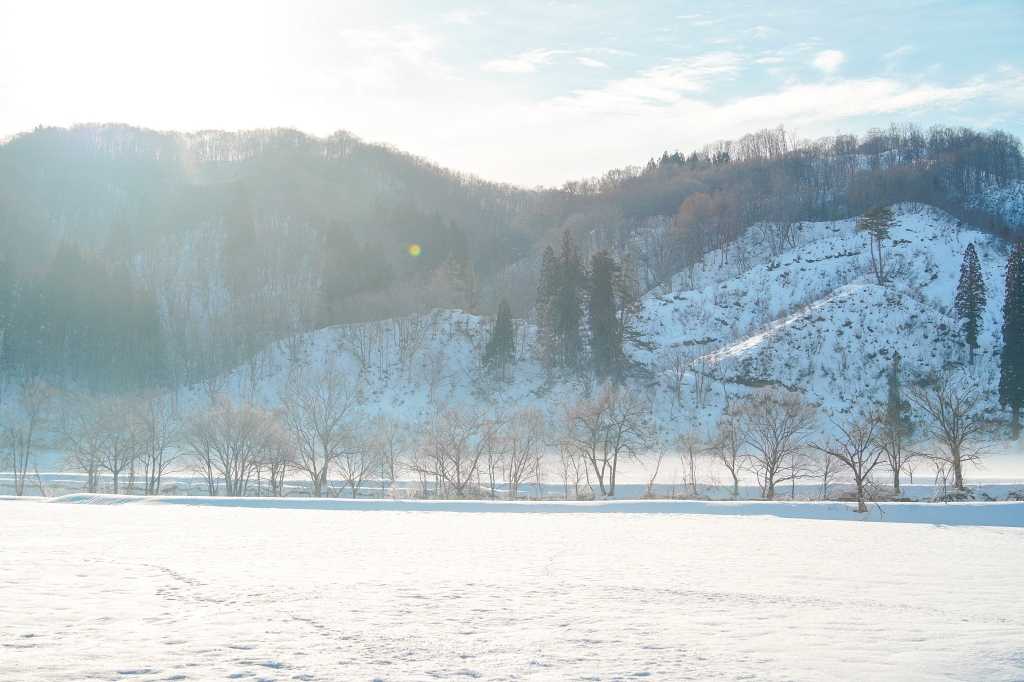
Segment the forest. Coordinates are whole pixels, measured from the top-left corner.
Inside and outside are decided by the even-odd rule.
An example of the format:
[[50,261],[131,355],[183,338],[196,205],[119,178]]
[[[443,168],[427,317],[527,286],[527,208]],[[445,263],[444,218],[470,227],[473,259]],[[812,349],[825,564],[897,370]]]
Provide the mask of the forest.
[[331,325],[401,317],[443,307],[492,316],[505,295],[515,317],[533,320],[546,247],[558,247],[568,229],[584,264],[605,248],[620,262],[629,255],[639,296],[729,244],[751,225],[764,227],[764,241],[782,250],[800,222],[856,217],[872,206],[914,202],[932,205],[991,234],[1007,237],[1020,232],[1019,218],[988,209],[977,201],[986,187],[1020,181],[1023,163],[1020,141],[1003,132],[896,124],[866,133],[800,141],[780,126],[688,153],[666,153],[641,167],[628,167],[554,188],[527,189],[489,182],[442,168],[385,146],[365,144],[343,132],[321,140],[293,131],[162,133],[114,125],[40,129],[8,139],[0,148],[0,321],[2,372],[14,381],[39,376],[50,383],[110,392],[188,386],[242,364],[268,345]]
[[[989,201],[991,192],[1018,186],[1024,165],[1020,140],[1001,132],[895,124],[866,133],[802,141],[781,127],[757,132],[553,188],[529,189],[488,182],[343,133],[320,139],[292,131],[161,133],[115,125],[36,129],[0,145],[0,359],[3,375],[3,451],[16,495],[42,484],[35,455],[50,448],[63,453],[59,466],[84,476],[84,490],[159,494],[166,471],[186,469],[206,495],[392,494],[399,480],[415,480],[419,496],[518,498],[520,486],[535,492],[555,480],[565,499],[614,495],[619,464],[631,460],[652,468],[650,495],[661,459],[672,452],[690,473],[680,494],[698,495],[698,470],[711,460],[735,497],[743,475],[754,474],[762,496],[773,499],[779,484],[815,480],[827,498],[831,480],[848,480],[862,508],[879,473],[889,471],[892,495],[900,495],[900,474],[928,458],[958,495],[965,489],[964,465],[978,461],[994,425],[984,392],[947,366],[906,380],[896,352],[881,381],[889,387],[885,402],[861,405],[855,416],[827,410],[780,384],[755,387],[701,430],[693,425],[670,433],[651,415],[659,384],[679,397],[683,375],[710,382],[693,364],[708,356],[665,352],[658,366],[637,357],[660,349],[642,319],[645,296],[672,291],[674,278],[692,283],[711,255],[744,264],[751,244],[773,258],[797,246],[804,224],[857,219],[857,230],[869,236],[872,278],[884,285],[894,206],[930,206],[1006,245],[1022,234],[1020,216]],[[1015,437],[1022,402],[1020,246],[1008,258],[1001,348],[984,351],[1002,356],[999,402],[1011,409]],[[473,402],[443,400],[441,385],[453,373],[443,348],[428,356],[423,348],[461,313],[482,322]],[[955,304],[972,364],[986,303],[983,278],[973,243],[965,256]],[[425,380],[429,415],[405,421],[378,404],[369,374]],[[572,386],[544,408],[490,398],[516,379],[512,368],[525,357],[542,369],[545,387]],[[352,376],[329,363],[309,362],[309,337],[325,329],[360,369]],[[287,379],[271,384],[267,348],[278,348],[288,362]],[[229,376],[244,378],[242,391],[228,392]],[[182,392],[203,397],[200,404],[182,402]]]

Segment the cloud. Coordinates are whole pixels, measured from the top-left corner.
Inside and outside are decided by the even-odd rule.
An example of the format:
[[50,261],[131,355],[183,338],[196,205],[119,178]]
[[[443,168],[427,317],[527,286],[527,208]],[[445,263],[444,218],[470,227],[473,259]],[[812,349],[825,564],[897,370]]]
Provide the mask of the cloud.
[[766,26],[757,26],[750,29],[744,30],[743,33],[758,38],[764,38],[779,32],[776,29]]
[[708,89],[715,80],[732,77],[740,71],[739,57],[731,53],[713,53],[689,60],[670,60],[664,64],[641,72],[635,76],[615,81],[598,90],[579,91],[570,96],[555,97],[550,105],[581,113],[626,113],[650,106],[661,106],[680,102],[686,93],[699,93]]
[[481,16],[485,14],[482,10],[472,10],[472,11],[464,9],[440,15],[440,18],[443,23],[456,23],[466,25],[472,24],[472,17]]
[[586,57],[577,57],[576,60],[585,66],[596,68],[608,68],[608,65],[600,61]]
[[825,73],[833,73],[845,59],[844,53],[837,50],[826,50],[817,53],[811,63],[811,65]]
[[553,62],[553,57],[566,54],[566,51],[554,50],[535,49],[521,54],[512,59],[498,59],[485,62],[480,65],[481,70],[504,73],[520,74],[537,72],[541,66],[547,65]]
[[914,51],[914,47],[910,45],[906,45],[889,52],[883,55],[883,59],[890,60],[903,55],[910,53]]
[[754,63],[765,64],[781,63],[785,61],[784,57],[779,57],[764,57],[756,59]]
[[394,85],[395,78],[402,72],[411,69],[418,74],[438,79],[455,79],[454,70],[437,59],[432,53],[441,45],[441,40],[429,32],[425,27],[415,24],[407,24],[381,29],[345,29],[340,32],[348,47],[357,54],[345,70],[348,80],[365,85]]

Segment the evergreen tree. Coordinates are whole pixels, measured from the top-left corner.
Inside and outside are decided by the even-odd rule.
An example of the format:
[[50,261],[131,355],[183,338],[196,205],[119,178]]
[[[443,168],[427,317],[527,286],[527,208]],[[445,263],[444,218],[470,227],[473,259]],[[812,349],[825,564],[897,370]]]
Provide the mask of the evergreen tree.
[[982,315],[986,301],[986,293],[980,263],[973,243],[970,243],[966,250],[961,268],[961,272],[955,302],[955,307],[958,314],[964,321],[964,330],[969,350],[969,363],[974,364],[974,352],[978,345],[977,339]]
[[898,495],[900,491],[900,473],[910,453],[906,452],[906,447],[913,435],[914,429],[910,402],[903,398],[900,371],[901,355],[894,351],[893,359],[887,376],[888,388],[887,400],[881,426],[881,444],[893,474],[893,491]]
[[617,378],[622,346],[615,292],[617,279],[621,277],[621,269],[607,249],[594,253],[590,262],[590,284],[588,318],[591,348],[595,373],[600,378]]
[[[882,241],[890,237],[890,229],[901,224],[894,219],[893,213],[890,207],[883,205],[878,205],[869,209],[857,222],[857,230],[867,232],[869,236],[869,249],[873,268],[879,285],[884,284],[884,272],[882,260]],[[877,249],[877,261],[876,258],[876,247]]]
[[1014,245],[1008,260],[1006,274],[1005,299],[1003,309],[1004,320],[1002,329],[1003,347],[1000,359],[1000,369],[999,396],[1001,405],[1012,408],[1013,439],[1018,438],[1020,429],[1020,410],[1024,403],[1024,243],[1018,239]]
[[557,337],[559,341],[559,352],[561,364],[571,370],[578,370],[582,364],[583,343],[580,331],[583,315],[587,282],[579,249],[574,243],[570,229],[566,229],[563,234],[561,252],[558,260],[557,291]]
[[556,354],[557,333],[555,312],[557,299],[558,281],[558,262],[552,247],[548,246],[545,250],[542,258],[540,279],[536,301],[537,323],[537,349],[539,353],[541,362],[545,369],[549,380],[553,379],[553,372],[557,363]]
[[515,356],[515,336],[512,324],[510,306],[504,294],[498,305],[495,325],[486,346],[483,360],[485,365],[503,381],[508,378],[508,373]]

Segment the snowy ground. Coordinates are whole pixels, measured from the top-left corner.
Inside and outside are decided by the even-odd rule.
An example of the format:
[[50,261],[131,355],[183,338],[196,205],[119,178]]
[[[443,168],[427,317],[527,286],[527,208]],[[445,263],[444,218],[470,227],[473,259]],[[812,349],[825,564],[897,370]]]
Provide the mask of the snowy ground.
[[0,500],[4,528],[0,565],[0,677],[22,680],[93,679],[527,679],[1021,679],[1024,675],[1024,582],[1019,579],[1019,557],[1024,555],[1024,528],[826,521],[753,516],[627,513],[489,513],[248,508],[168,504],[89,505]]

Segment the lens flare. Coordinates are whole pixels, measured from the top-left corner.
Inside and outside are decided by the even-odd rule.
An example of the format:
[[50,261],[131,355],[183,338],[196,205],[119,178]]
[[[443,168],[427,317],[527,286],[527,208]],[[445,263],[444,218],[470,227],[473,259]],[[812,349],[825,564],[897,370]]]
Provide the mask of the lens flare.
[[417,244],[411,244],[408,249],[409,254],[414,257],[420,256],[421,252],[421,247]]

